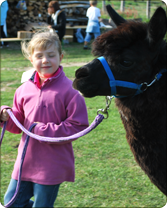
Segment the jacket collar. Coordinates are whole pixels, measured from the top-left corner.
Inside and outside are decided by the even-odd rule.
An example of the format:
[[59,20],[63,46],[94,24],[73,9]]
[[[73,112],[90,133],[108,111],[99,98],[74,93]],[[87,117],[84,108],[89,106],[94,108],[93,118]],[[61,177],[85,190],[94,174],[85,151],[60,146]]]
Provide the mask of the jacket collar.
[[[48,78],[48,80],[51,80],[56,78],[60,75],[63,70],[63,67],[61,65],[59,66],[60,72],[58,74],[51,76],[53,77]],[[35,83],[35,75],[37,72],[38,71],[34,71],[30,79],[28,79]]]

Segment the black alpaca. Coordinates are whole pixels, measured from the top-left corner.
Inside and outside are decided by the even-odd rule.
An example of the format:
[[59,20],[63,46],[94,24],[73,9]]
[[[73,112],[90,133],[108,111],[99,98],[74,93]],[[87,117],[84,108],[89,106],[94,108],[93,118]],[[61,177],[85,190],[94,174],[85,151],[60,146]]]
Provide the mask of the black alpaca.
[[[148,24],[137,21],[127,21],[120,16],[108,4],[107,11],[117,26],[115,29],[101,35],[94,41],[92,53],[97,57],[101,56],[105,57],[116,80],[121,80],[140,84],[145,82],[150,83],[154,80],[156,74],[160,72],[162,69],[166,69],[166,43],[164,39],[167,25],[167,20],[165,11],[160,6],[155,12]],[[136,90],[128,88],[116,87],[117,91],[116,96],[125,96],[127,97],[116,98],[115,101],[117,106],[126,131],[126,137],[135,159],[139,165],[145,172],[153,183],[167,196],[166,183],[166,131],[167,127],[166,122],[166,79],[167,73],[163,73],[161,78],[140,94],[134,96]],[[111,89],[109,83],[109,79],[101,63],[98,59],[95,59],[76,71],[76,77],[74,81],[73,86],[81,92],[86,97],[91,97],[99,95],[111,95]],[[143,85],[143,89],[147,86]]]

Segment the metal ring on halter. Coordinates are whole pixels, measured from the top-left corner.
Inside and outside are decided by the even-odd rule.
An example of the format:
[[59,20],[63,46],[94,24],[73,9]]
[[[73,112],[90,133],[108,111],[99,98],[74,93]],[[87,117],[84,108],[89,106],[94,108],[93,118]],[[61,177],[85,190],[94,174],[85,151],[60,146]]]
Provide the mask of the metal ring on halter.
[[141,84],[141,88],[139,88],[143,91],[146,91],[148,87],[148,83],[146,82],[145,82]]

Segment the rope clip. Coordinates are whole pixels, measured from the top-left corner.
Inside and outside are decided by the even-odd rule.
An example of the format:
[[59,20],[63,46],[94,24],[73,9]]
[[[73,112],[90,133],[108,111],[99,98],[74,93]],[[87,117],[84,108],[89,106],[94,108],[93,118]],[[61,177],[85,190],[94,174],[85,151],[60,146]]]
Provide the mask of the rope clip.
[[106,96],[106,107],[103,109],[99,109],[97,112],[97,116],[99,113],[106,114],[106,117],[103,118],[107,119],[109,115],[108,113],[109,107],[113,98],[115,97],[113,96]]

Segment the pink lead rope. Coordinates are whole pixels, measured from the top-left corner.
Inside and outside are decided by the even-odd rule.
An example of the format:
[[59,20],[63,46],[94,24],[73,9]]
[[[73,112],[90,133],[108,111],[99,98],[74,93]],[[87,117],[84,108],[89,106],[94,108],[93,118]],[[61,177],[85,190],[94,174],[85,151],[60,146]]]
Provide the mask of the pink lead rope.
[[[18,121],[14,115],[11,110],[7,109],[7,111],[10,117],[17,126],[27,135],[24,146],[21,159],[19,170],[18,181],[15,193],[11,200],[4,206],[6,207],[10,207],[16,200],[18,195],[21,182],[21,178],[22,168],[29,140],[29,137],[31,137],[40,141],[47,142],[56,142],[69,141],[73,141],[80,137],[81,137],[87,134],[95,128],[101,123],[104,118],[105,117],[101,114],[98,114],[95,119],[88,128],[87,128],[82,131],[71,136],[63,137],[56,137],[58,138],[50,137],[45,137],[39,136],[31,132],[34,127],[37,123],[32,124],[30,127],[29,131],[22,126],[19,121]],[[0,143],[0,147],[1,145],[5,131],[6,126],[7,122],[5,122],[1,133]]]
[[104,118],[104,116],[100,114],[97,115],[95,119],[88,128],[87,128],[80,132],[70,136],[64,137],[56,137],[58,138],[50,137],[45,137],[39,136],[31,132],[24,128],[16,118],[12,112],[11,110],[7,109],[7,111],[9,115],[15,124],[27,135],[37,140],[45,142],[55,142],[53,143],[57,142],[68,141],[74,140],[85,135],[91,131],[99,125]]

